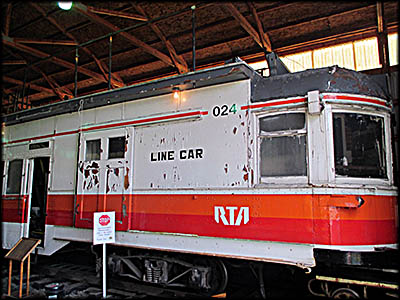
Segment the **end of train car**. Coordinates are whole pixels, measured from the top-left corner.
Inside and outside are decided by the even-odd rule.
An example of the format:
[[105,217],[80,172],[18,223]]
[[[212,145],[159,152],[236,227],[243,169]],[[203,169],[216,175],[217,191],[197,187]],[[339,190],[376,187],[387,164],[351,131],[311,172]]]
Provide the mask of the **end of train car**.
[[2,219],[2,246],[9,249],[22,237],[40,237],[43,242],[38,252],[49,256],[71,242],[92,243],[93,213],[97,211],[115,211],[117,232],[114,253],[109,260],[109,266],[117,276],[168,286],[189,287],[212,293],[225,291],[237,266],[252,266],[260,284],[273,268],[294,268],[313,275],[308,287],[313,295],[342,296],[363,296],[369,288],[399,289],[392,282],[397,270],[394,260],[397,256],[398,224],[397,188],[394,181],[391,127],[392,103],[385,86],[367,75],[335,66],[286,74],[281,67],[273,76],[264,77],[240,60],[225,65],[77,98],[4,116],[2,120],[3,172]]

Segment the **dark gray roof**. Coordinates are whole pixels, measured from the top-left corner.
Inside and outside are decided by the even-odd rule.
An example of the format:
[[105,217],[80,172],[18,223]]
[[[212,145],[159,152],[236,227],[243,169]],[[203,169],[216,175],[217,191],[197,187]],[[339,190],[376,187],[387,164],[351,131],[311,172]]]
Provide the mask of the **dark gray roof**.
[[301,95],[306,95],[308,91],[318,90],[322,92],[348,93],[365,95],[377,97],[385,99],[389,99],[387,91],[386,82],[383,77],[377,77],[364,74],[354,71],[335,66],[316,69],[311,69],[299,72],[273,76],[266,78],[255,78],[253,83],[252,96],[252,102],[256,102],[265,101],[270,99],[285,98]]
[[171,93],[174,87],[178,87],[182,90],[186,90],[251,78],[252,86],[251,102],[257,102],[280,98],[286,98],[299,95],[304,96],[308,91],[317,90],[321,92],[335,92],[368,95],[385,99],[389,99],[384,80],[377,80],[371,76],[354,71],[337,67],[338,66],[316,69],[312,69],[300,72],[277,75],[265,78],[260,75],[244,62],[240,61],[209,69],[206,69],[121,88],[76,98],[7,115],[2,117],[2,121],[9,125],[40,119],[61,114],[77,112],[79,108],[83,110],[156,96]]

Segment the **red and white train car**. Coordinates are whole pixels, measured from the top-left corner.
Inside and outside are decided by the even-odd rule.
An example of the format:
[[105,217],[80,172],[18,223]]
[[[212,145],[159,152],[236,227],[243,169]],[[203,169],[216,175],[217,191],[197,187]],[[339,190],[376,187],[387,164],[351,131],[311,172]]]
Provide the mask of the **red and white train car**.
[[[72,241],[92,243],[93,211],[116,211],[116,246],[251,260],[310,268],[318,267],[333,259],[348,265],[359,265],[373,257],[385,256],[386,250],[397,248],[397,190],[394,186],[390,122],[392,105],[383,88],[366,75],[336,67],[318,69],[264,78],[242,61],[221,66],[82,97],[4,116],[2,131],[3,141],[2,247],[10,248],[23,236],[40,237],[43,241],[38,253],[50,255]],[[137,266],[137,277],[146,278],[139,270],[155,271],[154,265]],[[162,267],[173,262],[158,258]]]

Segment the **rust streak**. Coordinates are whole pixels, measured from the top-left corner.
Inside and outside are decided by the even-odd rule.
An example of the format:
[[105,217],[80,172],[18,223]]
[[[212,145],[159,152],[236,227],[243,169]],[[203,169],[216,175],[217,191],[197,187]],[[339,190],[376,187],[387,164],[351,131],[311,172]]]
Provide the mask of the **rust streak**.
[[249,174],[247,173],[245,173],[243,177],[244,181],[248,181]]
[[129,181],[129,169],[130,168],[126,167],[126,173],[124,177],[124,189],[127,190],[130,184]]

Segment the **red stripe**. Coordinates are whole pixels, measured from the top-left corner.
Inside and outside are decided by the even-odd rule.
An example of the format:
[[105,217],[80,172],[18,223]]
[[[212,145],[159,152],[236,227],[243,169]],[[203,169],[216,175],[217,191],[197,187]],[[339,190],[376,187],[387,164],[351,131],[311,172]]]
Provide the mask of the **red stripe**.
[[[180,113],[176,114],[167,116],[155,117],[143,119],[124,122],[104,125],[96,126],[82,129],[82,131],[87,132],[87,131],[103,129],[116,127],[132,125],[144,123],[161,121],[166,120],[172,120],[176,118],[181,118],[195,116],[208,115],[208,111],[195,111],[193,112]],[[5,145],[24,142],[35,140],[48,138],[73,134],[77,134],[80,130],[73,130],[69,131],[39,136],[21,139],[13,141],[9,141],[1,144]]]
[[167,120],[171,120],[177,118],[181,118],[193,116],[203,115],[205,114],[200,111],[194,111],[196,112],[191,112],[183,113],[167,116],[155,117],[143,119],[124,122],[113,124],[104,125],[96,126],[84,129],[81,131],[87,131],[103,129],[115,127],[132,125],[136,124],[152,122],[155,122]]
[[29,200],[29,195],[14,195],[2,195],[2,221],[7,222],[19,222],[26,223],[27,221],[28,206],[27,204]]
[[73,225],[73,212],[71,211],[50,210],[49,210],[46,219],[46,224],[50,225],[67,226],[72,227]]
[[[294,219],[276,218],[251,218],[248,224],[237,226],[228,226],[221,223],[217,224],[212,216],[165,215],[159,214],[136,214],[132,214],[132,220],[131,229],[155,232],[161,232],[191,234],[202,236],[269,241],[332,245],[363,245],[392,244],[397,242],[397,237],[395,221],[391,220],[382,220],[358,221]],[[332,227],[329,231],[330,223]]]
[[14,194],[10,194],[8,195],[2,195],[2,200],[18,200],[16,199],[23,200],[27,199],[30,197],[27,195],[22,195]]
[[373,99],[361,97],[354,96],[342,95],[327,94],[322,97],[326,100],[341,100],[356,101],[369,103],[376,104],[381,106],[390,107],[390,106],[386,101],[382,100]]
[[221,224],[216,223],[212,216],[203,216],[148,214],[133,213],[131,229],[145,231],[189,234],[205,236],[240,239],[261,240],[303,243],[311,243],[313,232],[312,220],[291,219],[271,218],[251,218],[249,223],[238,226]]
[[12,208],[3,208],[2,211],[2,222],[12,222],[23,223],[22,219],[21,210],[16,209]]
[[267,107],[282,105],[292,104],[297,103],[303,103],[307,100],[306,99],[305,97],[300,97],[302,98],[299,98],[287,100],[278,101],[270,103],[271,102],[267,103],[255,104],[244,106],[241,107],[242,110],[253,109]]
[[[93,229],[93,215],[94,211],[88,212],[85,211],[77,216],[75,226],[79,228],[84,228]],[[129,221],[128,215],[123,216],[123,213],[115,211],[115,218],[116,222],[115,225],[115,229],[118,231],[127,231],[128,229],[130,219]],[[52,221],[54,222],[59,217],[56,217],[48,222]],[[66,226],[70,226],[71,225],[67,225],[57,224],[58,225]],[[55,217],[57,214],[58,213],[55,213]],[[112,211],[114,210],[110,210],[108,211]]]

